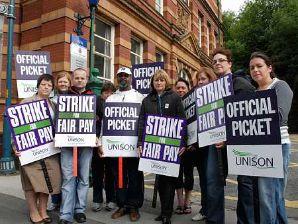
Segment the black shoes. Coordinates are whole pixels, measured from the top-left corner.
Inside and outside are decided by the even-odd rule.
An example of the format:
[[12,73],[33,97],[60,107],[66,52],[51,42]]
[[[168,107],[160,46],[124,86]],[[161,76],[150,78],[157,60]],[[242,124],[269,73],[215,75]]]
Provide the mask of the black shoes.
[[74,215],[74,219],[77,221],[75,222],[82,223],[86,222],[86,215],[83,213],[77,213],[75,214]]
[[158,216],[153,220],[158,221],[162,221],[162,215],[161,214]]
[[162,217],[162,221],[161,219],[162,223],[163,224],[171,224],[171,222],[170,218],[166,217]]

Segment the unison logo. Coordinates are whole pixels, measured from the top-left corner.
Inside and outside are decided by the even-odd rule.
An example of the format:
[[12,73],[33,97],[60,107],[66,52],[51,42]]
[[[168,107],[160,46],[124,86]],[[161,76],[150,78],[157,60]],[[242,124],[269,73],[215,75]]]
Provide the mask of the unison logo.
[[167,167],[158,163],[159,162],[153,162],[152,160],[151,164],[151,168],[156,170],[165,171],[166,171]]
[[68,136],[68,142],[83,143],[84,143],[84,138],[80,137]]
[[213,131],[209,131],[210,135],[210,139],[219,138],[221,138],[225,136],[225,131],[217,132]]
[[131,144],[123,143],[119,141],[113,140],[111,140],[107,139],[108,145],[108,150],[115,150],[130,151],[134,151],[135,149],[135,145]]
[[259,156],[255,154],[249,152],[245,152],[234,149],[233,148],[233,152],[235,156],[235,159],[236,165],[241,166],[246,166],[255,167],[261,169],[275,168],[274,165],[274,159],[271,157],[265,157]]

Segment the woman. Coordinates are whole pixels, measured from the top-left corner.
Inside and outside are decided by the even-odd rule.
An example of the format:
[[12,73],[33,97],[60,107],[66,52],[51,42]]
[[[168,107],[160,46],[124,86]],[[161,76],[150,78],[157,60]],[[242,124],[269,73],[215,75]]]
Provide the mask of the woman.
[[293,93],[288,84],[284,81],[280,80],[274,76],[273,72],[272,63],[268,56],[260,52],[253,52],[250,58],[250,73],[252,78],[257,84],[257,90],[275,89],[277,96],[278,111],[280,123],[281,138],[284,170],[284,178],[277,178],[259,177],[258,182],[260,221],[261,224],[288,223],[286,214],[284,194],[288,173],[288,167],[290,155],[290,145],[291,143],[289,138],[287,122],[292,102]]
[[[25,165],[20,168],[20,171],[22,186],[29,209],[29,218],[32,223],[51,223],[52,219],[48,215],[46,210],[49,193],[56,194],[60,193],[61,185],[61,176],[60,165],[58,155],[54,155],[47,158]],[[43,74],[38,78],[37,83],[37,93],[33,96],[29,98],[24,99],[21,103],[26,103],[39,100],[46,99],[49,107],[52,118],[54,117],[54,104],[49,98],[51,92],[53,91],[54,81],[52,76],[48,74]],[[46,169],[50,181],[46,181],[44,171]],[[16,155],[19,156],[21,155],[15,151]],[[52,188],[52,192],[49,192],[49,188]]]
[[[201,196],[201,208],[198,214],[193,217],[192,220],[194,221],[198,221],[206,219],[207,208],[206,207],[207,200],[206,199],[207,194],[206,189],[206,182],[207,184],[206,177],[207,179],[206,172],[206,166],[208,154],[208,150],[209,146],[200,148],[199,149],[198,144],[195,144],[194,146],[193,144],[194,152],[193,158],[195,158],[193,161],[193,165],[196,166],[198,171],[200,180]],[[196,73],[197,87],[200,87],[209,83],[217,79],[216,75],[211,68],[203,67]]]
[[[60,94],[67,93],[71,85],[71,77],[69,73],[64,71],[60,72],[55,76],[55,83],[56,95],[51,99],[56,103],[57,103],[58,95]],[[56,194],[51,196],[51,202],[47,209],[49,211],[58,210],[60,206],[61,200],[61,194]]]
[[[181,157],[179,174],[176,185],[176,191],[177,195],[178,205],[175,210],[175,213],[180,215],[181,214],[190,214],[191,212],[190,200],[191,192],[193,188],[194,181],[193,172],[193,164],[192,162],[193,158],[193,154],[191,150],[186,150]],[[175,86],[175,88],[174,88],[177,93],[181,98],[190,90],[190,86],[188,81],[181,77],[176,81]],[[184,200],[183,197],[183,191],[184,189],[185,195]]]
[[[183,118],[185,117],[184,110],[180,97],[170,88],[170,80],[168,74],[163,70],[157,70],[151,79],[151,86],[152,90],[150,94],[143,100],[139,117],[139,125],[138,123],[139,130],[138,132],[139,136],[138,140],[139,152],[141,152],[142,138],[143,131],[146,114],[154,114],[164,116],[173,116]],[[175,192],[175,185],[178,178],[161,175],[158,175],[158,188],[161,204],[161,214],[154,220],[158,221],[162,221],[163,224],[170,224],[172,215]],[[180,150],[181,153],[184,150]]]

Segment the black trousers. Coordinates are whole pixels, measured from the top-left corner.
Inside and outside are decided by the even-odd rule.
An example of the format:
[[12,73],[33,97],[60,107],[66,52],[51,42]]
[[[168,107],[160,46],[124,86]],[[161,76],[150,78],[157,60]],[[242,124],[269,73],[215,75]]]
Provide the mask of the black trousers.
[[174,177],[170,177],[162,175],[158,175],[158,191],[160,199],[161,205],[161,215],[166,217],[171,218],[173,210],[174,199],[175,193],[175,188],[177,180],[178,179]]
[[179,174],[176,185],[176,189],[179,189],[184,188],[184,189],[189,191],[193,190],[194,182],[193,167],[194,169],[194,160],[197,158],[193,158],[197,155],[195,155],[195,151],[187,151],[183,153],[181,157]]
[[93,202],[96,203],[103,203],[103,189],[105,189],[106,197],[106,202],[115,202],[116,200],[115,187],[115,181],[113,169],[113,160],[117,160],[114,158],[100,158],[96,150],[94,150],[93,153],[92,161],[91,166],[92,171],[93,193]]
[[113,165],[113,169],[116,179],[116,199],[118,207],[124,207],[128,209],[132,208],[137,209],[142,207],[144,199],[144,179],[143,172],[138,171],[139,158],[126,158],[120,157],[115,160]]

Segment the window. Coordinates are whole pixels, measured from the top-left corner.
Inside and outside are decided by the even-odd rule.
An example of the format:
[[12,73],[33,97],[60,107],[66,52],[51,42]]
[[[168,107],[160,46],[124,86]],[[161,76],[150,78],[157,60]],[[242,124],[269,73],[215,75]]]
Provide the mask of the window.
[[162,16],[163,14],[163,0],[155,0],[155,8]]
[[182,0],[185,4],[189,5],[189,0]]
[[107,79],[112,80],[113,78],[113,67],[112,67],[114,63],[113,61],[114,43],[113,44],[114,38],[114,27],[98,19],[96,19],[95,24],[94,43],[95,47],[94,54],[94,67],[99,69],[100,76]]
[[198,44],[201,49],[202,46],[202,23],[203,17],[199,12],[198,23]]
[[179,76],[181,77],[188,81],[191,81],[189,80],[188,71],[184,69],[182,69],[181,71],[180,69]]
[[142,41],[137,38],[133,37],[132,39],[131,37],[131,65],[137,64],[141,64],[143,61],[142,54],[143,56],[143,45]]
[[164,53],[160,52],[161,51],[156,51],[156,62],[164,62]]

